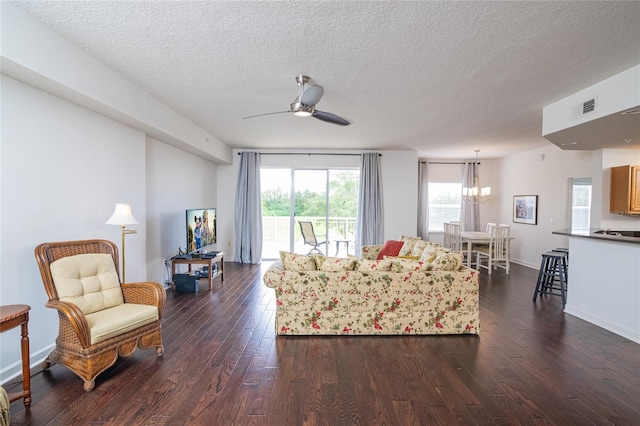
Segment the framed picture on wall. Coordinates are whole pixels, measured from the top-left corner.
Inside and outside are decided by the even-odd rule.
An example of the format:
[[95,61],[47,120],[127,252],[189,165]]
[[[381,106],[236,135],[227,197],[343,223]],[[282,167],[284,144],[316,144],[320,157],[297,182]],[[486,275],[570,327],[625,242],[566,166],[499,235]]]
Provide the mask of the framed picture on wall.
[[517,195],[513,197],[513,222],[526,224],[537,225],[537,195]]

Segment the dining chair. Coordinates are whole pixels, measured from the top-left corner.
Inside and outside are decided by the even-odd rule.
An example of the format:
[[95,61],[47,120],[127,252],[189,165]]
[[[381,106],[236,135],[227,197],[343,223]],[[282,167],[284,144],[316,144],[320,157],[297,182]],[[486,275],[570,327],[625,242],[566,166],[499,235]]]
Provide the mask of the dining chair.
[[451,223],[447,222],[443,222],[443,247],[450,248],[451,244]]
[[500,224],[496,227],[495,236],[495,254],[493,262],[495,268],[501,268],[505,270],[506,274],[509,274],[510,270],[510,233],[511,225],[504,224]]
[[450,222],[450,247],[451,251],[462,251],[463,247],[462,242],[462,236],[461,234],[462,230],[462,226],[460,222]]
[[492,235],[495,231],[496,225],[497,227],[496,223],[487,223],[486,230],[485,232],[488,234]]
[[509,246],[510,234],[510,225],[501,224],[496,226],[494,231],[490,238],[488,246],[480,246],[475,250],[476,260],[476,269],[482,268],[486,269],[490,275],[493,269],[504,268],[507,275],[510,271],[510,250]]

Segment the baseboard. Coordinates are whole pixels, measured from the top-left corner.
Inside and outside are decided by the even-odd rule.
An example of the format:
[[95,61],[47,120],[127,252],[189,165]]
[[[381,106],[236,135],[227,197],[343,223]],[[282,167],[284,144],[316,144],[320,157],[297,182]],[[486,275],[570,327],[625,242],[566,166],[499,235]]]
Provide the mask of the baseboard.
[[[0,370],[0,385],[3,385],[17,378],[21,381],[22,373],[22,362],[19,360]],[[30,366],[31,376],[41,370],[41,365],[48,355],[55,347],[55,343],[54,343],[43,348],[36,352],[30,354]],[[19,341],[18,346],[19,348]]]
[[616,334],[632,341],[640,344],[640,334],[628,329],[622,328],[605,320],[581,311],[581,310],[572,308],[569,303],[565,307],[564,312],[577,318],[581,319],[601,328],[602,328]]
[[515,259],[511,258],[510,260],[512,264],[513,263],[523,266],[533,269],[537,270],[539,269],[539,265],[517,259]]

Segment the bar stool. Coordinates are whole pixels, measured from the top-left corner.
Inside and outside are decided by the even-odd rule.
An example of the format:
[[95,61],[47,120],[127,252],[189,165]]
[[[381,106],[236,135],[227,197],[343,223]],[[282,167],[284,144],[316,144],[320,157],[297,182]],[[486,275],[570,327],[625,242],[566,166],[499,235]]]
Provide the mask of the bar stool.
[[566,253],[567,257],[567,263],[568,265],[569,255],[569,249],[567,248],[556,248],[551,250],[553,251],[551,252],[557,252]]
[[567,267],[566,265],[567,273],[567,289],[568,287],[568,273],[569,255],[569,249],[567,248],[556,248],[551,250],[554,252],[566,253],[566,259]]
[[551,251],[546,253],[542,254],[542,259],[534,294],[532,302],[536,302],[537,296],[545,294],[562,297],[563,308],[566,303],[567,281],[567,253],[561,252]]

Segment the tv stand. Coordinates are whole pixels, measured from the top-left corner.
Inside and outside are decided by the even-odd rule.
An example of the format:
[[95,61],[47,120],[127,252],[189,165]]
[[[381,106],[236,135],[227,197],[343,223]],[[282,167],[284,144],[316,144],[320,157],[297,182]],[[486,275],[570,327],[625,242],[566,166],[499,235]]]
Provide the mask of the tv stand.
[[[208,289],[212,291],[213,281],[215,277],[220,276],[222,281],[224,281],[224,252],[219,252],[214,256],[189,257],[179,256],[174,257],[171,259],[172,271],[172,278],[176,273],[176,265],[184,264],[188,265],[188,271],[191,272],[193,264],[205,265],[208,269]],[[213,274],[213,264],[219,264],[218,270],[216,274]]]

